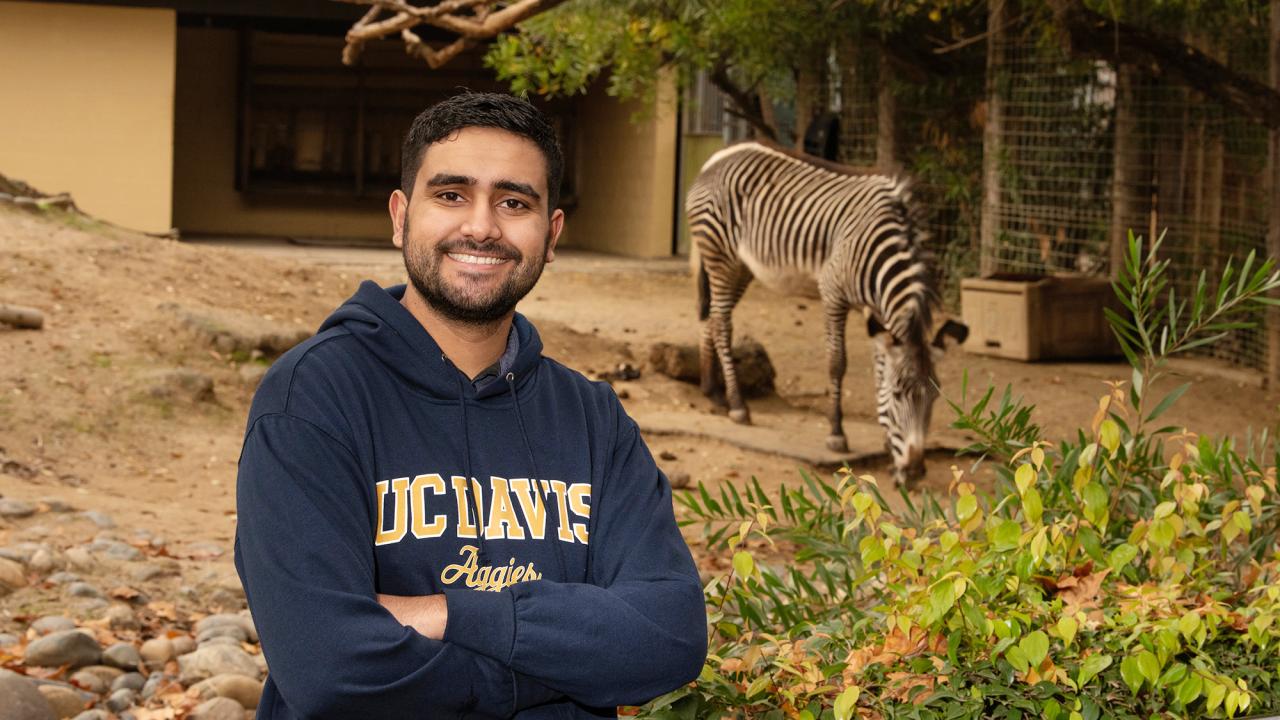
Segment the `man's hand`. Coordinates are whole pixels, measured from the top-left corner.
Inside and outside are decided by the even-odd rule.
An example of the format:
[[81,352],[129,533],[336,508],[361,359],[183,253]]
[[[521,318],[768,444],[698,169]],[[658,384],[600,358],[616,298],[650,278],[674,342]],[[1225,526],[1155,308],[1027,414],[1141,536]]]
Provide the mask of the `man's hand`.
[[404,596],[377,594],[378,602],[392,614],[402,624],[412,628],[422,635],[434,640],[443,640],[448,615],[446,598],[444,594],[421,596]]

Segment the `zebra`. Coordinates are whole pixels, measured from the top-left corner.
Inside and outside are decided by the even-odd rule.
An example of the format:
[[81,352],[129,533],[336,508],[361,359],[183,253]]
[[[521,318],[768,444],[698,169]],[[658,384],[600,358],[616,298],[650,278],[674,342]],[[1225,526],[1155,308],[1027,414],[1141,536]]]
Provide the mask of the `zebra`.
[[934,365],[946,347],[945,337],[961,344],[969,334],[966,325],[948,319],[930,339],[938,297],[935,279],[911,210],[907,183],[897,178],[861,171],[755,141],[727,147],[708,158],[687,195],[686,212],[692,237],[702,331],[700,347],[701,390],[709,397],[727,404],[732,421],[750,425],[750,413],[740,391],[731,354],[732,311],[753,278],[782,293],[821,299],[825,314],[830,398],[828,449],[847,453],[847,440],[842,427],[841,389],[846,368],[845,329],[849,311],[861,307],[872,339],[878,421],[885,431],[895,484],[910,483],[924,474],[924,440],[938,388]]

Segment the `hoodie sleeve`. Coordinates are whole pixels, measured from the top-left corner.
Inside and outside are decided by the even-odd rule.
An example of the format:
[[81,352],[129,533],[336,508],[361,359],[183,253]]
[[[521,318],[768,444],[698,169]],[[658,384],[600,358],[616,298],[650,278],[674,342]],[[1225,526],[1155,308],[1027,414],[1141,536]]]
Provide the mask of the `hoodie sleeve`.
[[238,521],[235,558],[273,679],[283,700],[297,716],[316,719],[364,717],[471,716],[503,718],[561,695],[489,658],[455,644],[430,640],[400,623],[376,601],[374,560],[367,499],[361,490],[359,466],[347,448],[318,427],[294,416],[270,414],[258,418],[247,434],[240,461],[237,488]]
[[635,425],[614,398],[614,415],[618,429],[609,469],[593,500],[588,584],[551,582],[546,579],[514,585],[498,593],[447,589],[448,617],[445,642],[463,645],[530,676],[582,704],[594,707],[641,704],[692,681],[701,671],[706,655],[706,611],[698,573],[675,521],[669,483],[656,466]]

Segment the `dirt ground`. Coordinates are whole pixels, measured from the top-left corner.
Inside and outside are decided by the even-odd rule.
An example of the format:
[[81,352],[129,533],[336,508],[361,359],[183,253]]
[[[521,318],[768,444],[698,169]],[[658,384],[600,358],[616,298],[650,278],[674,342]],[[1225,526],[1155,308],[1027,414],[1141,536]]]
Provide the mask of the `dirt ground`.
[[[46,314],[42,331],[0,328],[0,496],[21,500],[51,499],[111,514],[121,526],[144,527],[180,542],[230,544],[235,526],[234,491],[236,463],[258,363],[240,353],[223,352],[203,341],[181,320],[185,311],[228,313],[286,330],[312,330],[367,277],[386,284],[401,281],[403,268],[394,250],[330,248],[273,242],[178,242],[138,235],[70,214],[39,214],[0,205],[0,302],[32,306]],[[724,415],[714,415],[695,387],[656,374],[645,363],[654,342],[695,343],[698,333],[692,286],[681,260],[636,261],[565,251],[521,307],[541,331],[548,355],[593,375],[630,363],[643,371],[639,380],[614,383],[664,470],[712,485],[756,476],[768,487],[798,479],[797,468],[819,471],[802,451],[785,455],[745,448]],[[786,298],[754,285],[735,316],[736,329],[763,342],[777,370],[777,395],[752,405],[759,431],[747,445],[782,449],[820,446],[825,435],[825,362],[821,349],[822,316],[816,302]],[[1054,438],[1088,423],[1107,380],[1127,378],[1127,368],[1117,363],[1025,364],[952,351],[938,368],[944,395],[958,394],[962,372],[968,370],[971,390],[1005,384],[1036,401],[1035,420]],[[1192,362],[1178,365],[1179,374],[1197,382],[1167,418],[1198,432],[1240,437],[1277,424],[1280,394],[1263,388],[1257,376],[1215,364]],[[860,467],[888,479],[879,432],[874,426],[869,342],[851,321],[845,404],[852,448],[865,456]],[[934,416],[935,449],[923,488],[944,489],[949,478],[947,450],[965,439],[947,426],[954,416],[940,401]],[[212,379],[212,393],[191,397],[157,388],[159,373],[181,368]]]

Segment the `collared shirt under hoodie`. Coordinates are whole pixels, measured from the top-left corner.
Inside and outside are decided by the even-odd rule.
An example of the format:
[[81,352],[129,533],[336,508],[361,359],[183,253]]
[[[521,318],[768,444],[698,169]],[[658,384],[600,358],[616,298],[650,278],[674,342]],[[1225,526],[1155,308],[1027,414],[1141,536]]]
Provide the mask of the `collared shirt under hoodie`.
[[[319,333],[283,356],[265,376],[254,400],[238,469],[236,560],[270,671],[257,718],[376,719],[456,717],[581,718],[614,716],[616,705],[639,704],[693,680],[706,657],[706,618],[698,574],[674,520],[670,488],[611,389],[544,357],[536,330],[517,313],[507,347],[515,354],[507,371],[473,384],[454,368],[428,333],[400,303],[405,287],[382,288],[368,281],[323,324]],[[376,594],[411,595],[446,594],[449,615],[444,641],[432,641],[400,623],[377,603]]]

